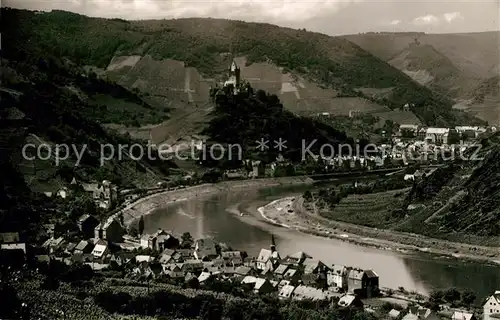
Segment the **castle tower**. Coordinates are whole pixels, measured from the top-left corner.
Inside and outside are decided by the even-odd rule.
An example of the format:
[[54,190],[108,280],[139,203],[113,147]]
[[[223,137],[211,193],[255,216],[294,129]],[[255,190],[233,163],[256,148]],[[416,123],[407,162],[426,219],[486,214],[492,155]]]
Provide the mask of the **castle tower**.
[[235,61],[233,60],[229,68],[229,79],[234,81],[235,85],[235,87],[238,87],[240,83],[240,69],[237,65]]

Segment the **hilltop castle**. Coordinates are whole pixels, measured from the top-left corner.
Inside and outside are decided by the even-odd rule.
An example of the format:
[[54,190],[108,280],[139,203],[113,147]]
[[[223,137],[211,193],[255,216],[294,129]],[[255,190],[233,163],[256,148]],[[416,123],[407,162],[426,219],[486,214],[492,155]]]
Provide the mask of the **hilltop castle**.
[[226,81],[222,83],[222,89],[218,85],[214,88],[210,88],[210,97],[216,101],[224,97],[233,96],[241,96],[239,95],[249,96],[253,95],[253,89],[250,85],[248,81],[241,81],[241,70],[233,59],[229,67]]

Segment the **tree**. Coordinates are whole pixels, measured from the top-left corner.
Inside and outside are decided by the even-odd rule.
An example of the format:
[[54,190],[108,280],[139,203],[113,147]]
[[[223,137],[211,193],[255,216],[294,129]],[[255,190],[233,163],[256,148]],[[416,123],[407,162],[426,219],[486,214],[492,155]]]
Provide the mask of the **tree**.
[[194,240],[190,233],[188,232],[184,232],[181,237],[181,246],[184,248],[188,248],[193,244]]
[[461,299],[462,303],[466,306],[471,306],[469,305],[473,304],[476,299],[476,296],[474,292],[469,289],[465,289],[461,294]]
[[143,216],[141,216],[138,224],[138,231],[139,235],[143,236],[142,235],[144,231],[144,220]]
[[310,191],[308,190],[304,192],[303,197],[306,201],[311,201],[312,199],[312,195]]
[[441,303],[443,298],[443,292],[439,290],[435,290],[430,293],[429,302],[437,304]]
[[444,293],[443,297],[445,301],[449,303],[453,303],[459,300],[461,296],[460,292],[455,288],[451,288],[447,290]]

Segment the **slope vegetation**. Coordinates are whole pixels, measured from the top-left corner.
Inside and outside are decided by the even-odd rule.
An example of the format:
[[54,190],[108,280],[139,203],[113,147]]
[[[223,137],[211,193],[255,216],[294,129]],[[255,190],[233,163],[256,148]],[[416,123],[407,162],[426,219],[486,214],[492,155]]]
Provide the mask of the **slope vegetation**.
[[[227,67],[230,52],[246,57],[248,64],[263,62],[268,62],[283,69],[285,73],[289,72],[337,91],[344,96],[364,96],[356,88],[390,89],[383,98],[376,99],[376,102],[394,109],[410,101],[416,105],[413,111],[424,123],[436,125],[460,123],[468,120],[452,110],[450,101],[415,82],[409,77],[344,38],[335,38],[321,34],[264,24],[214,19],[187,19],[144,21],[129,21],[92,18],[61,11],[38,14],[29,11],[3,10],[3,19],[17,31],[9,33],[4,40],[4,46],[11,52],[19,44],[29,44],[29,49],[36,52],[48,52],[67,57],[82,65],[89,65],[115,72],[116,68],[109,67],[111,62],[116,66],[116,57],[123,56],[120,80],[130,86],[141,86],[143,78],[151,82],[166,78],[173,79],[178,75],[164,72],[161,67],[153,72],[141,73],[140,77],[134,76],[135,70],[142,63],[142,59],[134,64],[138,56],[162,62],[169,59],[183,62],[185,67],[194,68],[205,77],[219,77]],[[197,94],[190,94],[193,89],[184,87],[185,77],[174,82],[183,81],[175,86],[187,102],[195,103]]]
[[[150,159],[132,160],[126,147],[120,157],[117,150],[118,145],[130,146],[135,143],[142,143],[103,128],[103,123],[113,117],[122,122],[136,121],[141,114],[150,111],[152,107],[135,94],[118,85],[95,78],[85,76],[79,68],[58,63],[57,59],[39,59],[31,55],[29,59],[18,61],[2,59],[2,67],[9,72],[2,84],[2,147],[7,148],[11,163],[19,169],[32,189],[41,192],[55,192],[60,187],[68,184],[73,177],[83,181],[108,179],[124,187],[140,187],[149,186],[168,174],[171,164]],[[125,113],[123,109],[114,110],[109,108],[104,104],[100,107],[95,105],[92,97],[96,96],[103,100],[121,99],[125,97],[134,107],[131,112]],[[103,153],[111,147],[102,148],[106,143],[115,147],[115,154],[101,164],[101,157],[111,155]],[[33,148],[25,150],[29,156],[34,156],[33,161],[21,155],[21,147],[27,143],[34,144]],[[56,161],[56,144],[68,145],[69,150],[61,149],[60,162]],[[77,152],[82,152],[81,162],[76,166],[78,157]],[[47,146],[39,149],[38,155],[35,148],[43,144]]]
[[411,44],[395,57],[390,60],[389,63],[405,73],[421,84],[427,86],[433,90],[451,97],[467,97],[478,80],[470,77],[467,77],[465,73],[457,68],[450,59],[437,50],[431,45],[426,44],[420,45]]
[[[459,164],[452,164],[440,169],[414,186],[406,199],[405,206],[412,204],[422,204],[426,206],[410,212],[410,219],[399,227],[405,231],[424,232],[430,234],[466,239],[463,235],[469,235],[468,240],[472,240],[471,235],[481,238],[490,237],[490,243],[498,245],[500,238],[500,168],[499,164],[500,156],[500,135],[498,133],[482,141],[480,152],[474,158],[469,154],[471,160],[463,161]],[[426,228],[422,228],[422,223],[426,223]]]

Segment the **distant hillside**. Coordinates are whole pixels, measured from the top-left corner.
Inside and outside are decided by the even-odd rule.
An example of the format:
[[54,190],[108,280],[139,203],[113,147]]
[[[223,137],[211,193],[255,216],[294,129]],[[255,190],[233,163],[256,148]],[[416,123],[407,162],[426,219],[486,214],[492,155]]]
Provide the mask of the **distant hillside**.
[[[74,176],[81,181],[102,180],[107,179],[123,187],[137,187],[152,186],[158,181],[165,179],[165,175],[169,174],[172,164],[167,162],[144,160],[134,161],[126,149],[120,160],[117,149],[111,160],[100,166],[101,149],[103,145],[110,144],[116,147],[141,142],[105,129],[103,123],[109,121],[126,123],[144,118],[142,114],[151,112],[151,106],[135,94],[118,85],[91,77],[85,76],[78,67],[58,64],[59,60],[47,59],[36,59],[37,63],[30,61],[14,61],[2,59],[2,69],[6,71],[0,90],[2,94],[2,105],[0,117],[3,129],[0,133],[2,148],[7,148],[10,161],[23,175],[30,188],[35,191],[56,192],[61,186],[67,186]],[[55,144],[65,144],[85,151],[81,162],[78,167],[74,168],[77,158],[72,148],[69,158],[61,160],[59,164],[55,163]],[[24,159],[21,155],[21,148],[26,142],[38,146],[44,143],[52,147],[52,153],[45,152],[34,160]],[[129,111],[108,108],[106,104],[95,105],[93,100],[97,95],[101,101],[107,100],[122,99],[135,107]],[[36,155],[34,150],[27,150],[30,156]],[[48,160],[38,159],[43,156],[47,156]]]
[[480,83],[471,93],[471,101],[468,106],[468,110],[477,117],[486,120],[490,123],[496,125],[500,125],[500,76],[497,75],[489,78]]
[[450,59],[440,52],[435,49],[432,45],[426,44],[417,45],[411,44],[388,62],[402,71],[419,83],[428,87],[435,91],[450,97],[467,97],[470,93],[473,87],[477,84],[478,80],[468,76],[462,71],[457,68]]
[[464,72],[468,75],[474,75],[480,78],[486,78],[494,75],[498,70],[499,63],[498,59],[500,51],[499,45],[500,37],[500,32],[495,32],[490,32],[453,34],[434,34],[412,33],[370,33],[344,36],[345,38],[357,44],[364,49],[385,61],[389,61],[411,44],[416,41],[422,45],[428,45],[432,46],[439,52],[449,59],[460,70]]
[[[79,64],[98,67],[106,74],[128,87],[135,87],[141,90],[149,87],[149,94],[165,102],[171,100],[179,101],[178,109],[183,105],[204,104],[203,98],[213,78],[219,78],[228,66],[230,53],[246,58],[246,64],[267,63],[276,67],[286,76],[299,77],[299,81],[268,79],[269,68],[264,68],[256,81],[262,83],[277,81],[276,93],[288,92],[289,97],[279,97],[285,102],[285,106],[296,112],[334,97],[359,97],[362,110],[365,98],[377,104],[395,109],[410,101],[417,105],[413,111],[423,123],[435,125],[457,124],[472,121],[451,109],[452,102],[418,84],[402,73],[344,38],[335,38],[321,34],[264,24],[215,19],[187,19],[144,21],[130,21],[89,18],[84,16],[58,11],[37,14],[33,12],[3,9],[2,18],[17,31],[4,35],[3,46],[15,56],[15,48],[22,44],[34,52],[47,52],[66,57]],[[368,88],[387,89],[385,96],[376,98],[354,91]],[[291,88],[312,87],[309,93]],[[319,89],[323,90],[318,99],[315,93]],[[333,108],[325,105],[324,109]]]

